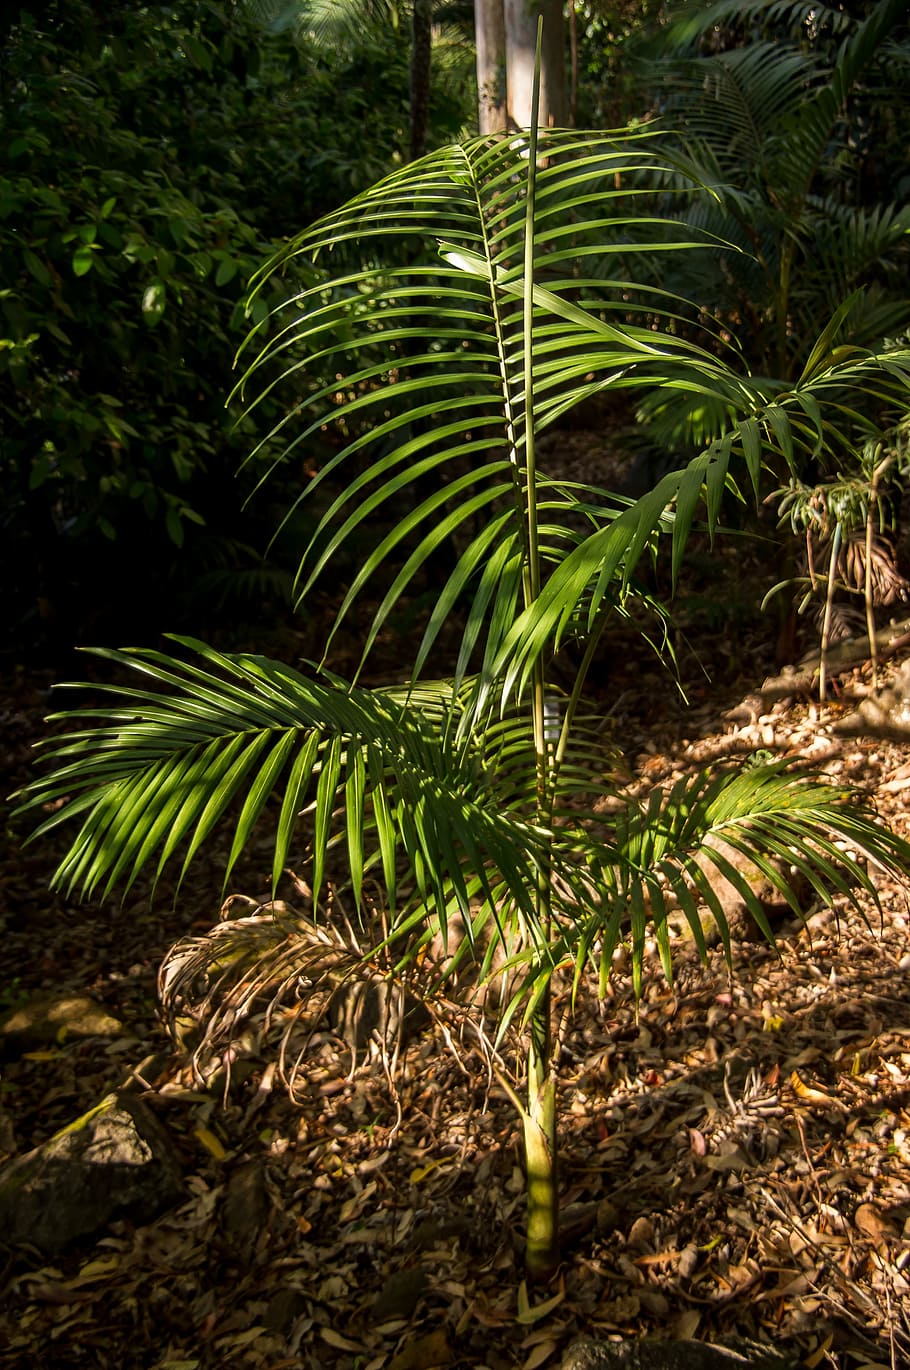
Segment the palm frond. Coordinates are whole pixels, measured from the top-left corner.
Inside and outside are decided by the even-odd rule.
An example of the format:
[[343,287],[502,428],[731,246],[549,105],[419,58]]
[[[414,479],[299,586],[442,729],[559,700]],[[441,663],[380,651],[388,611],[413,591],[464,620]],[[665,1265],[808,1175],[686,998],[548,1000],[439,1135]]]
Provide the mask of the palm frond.
[[[729,956],[730,933],[725,910],[715,891],[718,874],[731,884],[769,942],[774,940],[764,907],[747,872],[752,867],[798,916],[804,912],[794,897],[792,870],[796,870],[823,904],[843,898],[862,910],[864,898],[875,905],[874,869],[888,871],[904,883],[910,870],[910,845],[880,825],[862,799],[820,776],[788,774],[785,761],[718,774],[707,771],[681,779],[667,791],[655,790],[644,804],[629,805],[616,822],[613,844],[607,845],[596,868],[597,883],[607,892],[596,918],[597,932],[585,928],[578,945],[593,957],[597,946],[597,968],[602,974],[626,925],[616,907],[629,909],[636,978],[640,976],[646,932],[666,922],[672,902],[684,916],[703,955],[706,951],[700,909],[705,906],[714,919]],[[668,955],[663,966],[669,976],[671,968]]]
[[[150,651],[104,654],[121,666],[133,666],[165,691],[107,687],[115,703],[65,715],[83,727],[48,744],[54,774],[35,781],[22,796],[23,809],[61,805],[38,831],[84,816],[82,830],[57,875],[57,883],[87,893],[133,882],[144,864],[157,855],[159,871],[182,848],[182,873],[216,823],[232,812],[235,836],[229,871],[272,793],[278,815],[274,870],[281,874],[301,809],[311,812],[319,868],[334,840],[346,844],[352,883],[360,885],[365,867],[382,874],[386,897],[394,908],[399,850],[413,875],[396,927],[424,938],[459,912],[479,937],[491,917],[507,940],[514,970],[526,966],[525,994],[561,955],[543,940],[527,875],[536,865],[551,872],[564,944],[591,946],[586,920],[595,911],[606,944],[620,935],[629,916],[639,946],[648,917],[662,917],[666,888],[673,891],[687,918],[694,918],[697,893],[717,912],[699,853],[733,879],[722,853],[704,844],[718,837],[766,870],[766,853],[787,855],[824,898],[869,886],[864,860],[894,868],[910,851],[836,787],[783,773],[779,765],[730,776],[698,776],[620,818],[612,834],[583,801],[599,792],[610,757],[595,724],[582,724],[557,776],[550,826],[542,827],[535,811],[536,767],[530,726],[520,715],[463,735],[452,724],[452,687],[443,683],[378,692],[345,691],[336,681],[310,680],[263,658],[223,655],[184,641],[198,653],[198,665]],[[343,828],[336,825],[341,803],[348,814]],[[761,916],[745,888],[744,900]]]
[[[534,923],[534,902],[526,887],[528,872],[543,861],[548,836],[534,820],[535,756],[531,724],[519,714],[473,732],[457,726],[471,682],[458,695],[446,681],[375,691],[358,690],[330,677],[311,678],[262,657],[224,655],[189,639],[175,639],[193,656],[187,661],[150,650],[98,652],[112,663],[142,673],[157,688],[142,690],[122,683],[101,688],[112,702],[59,715],[78,726],[47,744],[43,757],[54,769],[20,794],[21,810],[56,809],[36,830],[36,837],[76,817],[83,824],[53,880],[61,889],[106,897],[118,883],[128,890],[148,864],[157,862],[155,881],[171,860],[178,861],[181,880],[207,837],[230,816],[234,835],[225,871],[225,884],[267,806],[275,826],[272,883],[277,884],[305,816],[313,868],[313,887],[317,898],[331,849],[341,847],[340,866],[359,904],[366,870],[381,882],[389,907],[395,909],[402,860],[411,872],[402,918],[416,905],[423,920],[436,916],[443,929],[452,906],[468,917],[476,899],[490,903],[492,882],[515,889],[515,916]],[[611,761],[610,747],[582,718],[578,739],[566,754],[553,793],[595,791]]]
[[297,41],[307,39],[321,47],[334,49],[347,43],[362,41],[366,31],[399,27],[402,7],[394,0],[249,0],[252,14],[259,25],[274,34],[292,33]]
[[[148,691],[121,684],[101,687],[112,703],[60,715],[80,726],[48,743],[44,755],[55,769],[19,795],[23,811],[56,806],[35,837],[76,816],[83,824],[54,879],[59,888],[106,896],[118,882],[128,889],[154,857],[158,874],[180,854],[180,879],[212,830],[230,813],[235,835],[227,865],[226,880],[267,804],[274,804],[277,819],[272,879],[281,876],[303,809],[312,813],[315,888],[320,884],[332,843],[346,843],[348,867],[359,898],[365,847],[379,865],[389,903],[395,907],[398,853],[409,860],[420,900],[429,907],[446,907],[451,887],[465,909],[475,895],[487,893],[487,869],[494,867],[501,877],[517,884],[540,857],[541,839],[514,801],[505,802],[479,746],[456,741],[449,726],[453,692],[446,686],[412,695],[405,691],[360,691],[328,678],[307,678],[287,666],[260,657],[224,655],[188,639],[175,639],[196,657],[186,661],[149,650],[97,652],[117,665],[142,672],[157,688]],[[347,816],[342,829],[336,815],[343,796]],[[533,917],[530,897],[523,911]]]
[[[871,278],[880,280],[889,274],[898,278],[897,284],[902,285],[907,265],[910,224],[910,207],[894,204],[881,204],[870,209],[842,206],[827,200],[813,206],[814,216],[813,253],[819,274],[826,280],[832,299],[842,299]],[[893,303],[904,308],[906,318],[907,304],[905,300]]]
[[[572,977],[576,990],[589,969],[605,988],[615,949],[621,941],[631,946],[634,990],[640,993],[647,940],[654,936],[667,977],[672,979],[672,943],[667,925],[671,916],[684,919],[703,958],[707,955],[704,914],[713,920],[728,958],[732,947],[729,907],[716,891],[724,880],[770,944],[774,941],[764,902],[768,892],[802,918],[811,908],[794,893],[798,880],[823,904],[849,902],[863,912],[876,906],[874,871],[885,871],[904,885],[910,872],[910,844],[879,825],[870,806],[821,775],[788,773],[784,761],[719,774],[706,772],[685,776],[668,789],[655,789],[643,802],[628,801],[618,814],[605,815],[572,804],[559,811],[551,851],[553,928],[545,950],[528,937],[511,946],[508,960],[495,971],[506,975],[511,994],[500,1010],[500,1034],[514,1021],[527,1022],[542,990],[559,967]],[[507,919],[508,892],[503,890],[500,914]]]
[[[298,397],[263,444],[276,452],[273,465],[300,454],[327,423],[340,429],[343,445],[299,496],[309,500],[331,481],[338,484],[301,564],[299,594],[305,597],[345,543],[362,540],[367,525],[386,517],[390,529],[368,548],[342,602],[336,626],[394,553],[402,558],[365,641],[368,651],[382,623],[435,554],[454,544],[457,558],[418,651],[416,672],[421,671],[448,613],[467,605],[468,634],[457,672],[466,671],[473,651],[484,652],[481,676],[503,669],[502,651],[519,640],[511,627],[525,566],[525,446],[528,429],[539,430],[593,392],[610,387],[694,397],[704,416],[693,433],[707,445],[701,464],[661,486],[660,495],[626,511],[606,490],[585,492],[594,531],[579,545],[577,495],[552,499],[547,506],[546,571],[565,598],[561,631],[584,603],[589,627],[621,569],[620,586],[628,592],[636,559],[664,522],[665,508],[675,500],[674,561],[677,565],[706,481],[708,522],[713,521],[734,453],[744,453],[751,480],[758,484],[759,436],[789,453],[803,442],[814,452],[827,435],[807,419],[809,382],[791,403],[722,363],[711,348],[628,321],[628,293],[638,288],[589,270],[588,261],[635,253],[636,260],[704,249],[705,234],[634,208],[669,173],[687,179],[657,133],[623,137],[555,132],[543,139],[536,192],[531,406],[525,394],[523,312],[524,173],[528,151],[525,139],[476,139],[435,153],[390,177],[300,236],[262,278],[303,257],[316,282],[287,303],[241,381],[251,410],[278,385],[291,382]],[[331,275],[327,261],[355,239],[368,267]],[[547,618],[524,643],[522,671],[540,655],[553,623]],[[653,315],[671,317],[678,305],[653,285],[645,285]]]
[[[592,809],[611,757],[595,721],[578,714],[574,741],[554,770],[549,816],[541,821],[533,730],[521,714],[460,731],[457,719],[473,706],[472,686],[437,682],[370,693],[328,678],[311,680],[261,657],[228,656],[183,640],[198,660],[182,661],[151,651],[103,654],[148,676],[158,690],[106,687],[114,703],[64,715],[82,726],[47,745],[55,773],[32,783],[22,795],[22,808],[57,807],[39,831],[78,816],[84,825],[56,876],[58,884],[87,893],[133,882],[144,865],[157,855],[158,870],[183,847],[183,873],[213,826],[231,813],[235,835],[229,870],[268,801],[278,810],[274,868],[280,875],[302,810],[309,814],[316,898],[331,846],[341,846],[358,903],[366,871],[378,881],[390,912],[390,953],[403,969],[436,937],[444,954],[435,979],[448,986],[468,958],[481,976],[510,986],[500,1010],[500,1038],[519,1014],[527,1019],[559,965],[574,966],[576,981],[590,962],[603,978],[619,938],[631,934],[637,984],[649,926],[670,960],[665,924],[674,900],[704,949],[698,905],[707,905],[729,947],[724,908],[713,891],[712,868],[732,883],[766,935],[770,934],[761,904],[731,851],[748,861],[791,903],[794,868],[823,900],[875,895],[869,864],[903,877],[910,868],[910,844],[881,828],[863,803],[821,777],[787,775],[782,762],[730,774],[690,776],[611,817]],[[166,963],[169,1003],[192,995],[201,975],[203,1007],[215,1038],[230,1033],[257,998],[279,1004],[302,975],[316,990],[312,1011],[364,962],[362,951],[339,944],[337,934],[270,917],[267,924],[252,920],[240,941],[224,932],[179,946]],[[534,887],[546,875],[553,924],[541,925]],[[400,892],[399,853],[411,875]],[[449,929],[458,920],[465,934],[449,945]]]
[[762,174],[771,136],[776,133],[782,120],[803,103],[822,73],[816,60],[808,53],[788,50],[775,43],[758,42],[673,67],[668,117],[673,121],[674,105],[684,110],[685,138],[693,144],[705,143],[714,150],[726,174],[751,177]]
[[699,0],[683,0],[671,6],[660,39],[660,50],[670,49],[682,53],[697,49],[705,37],[727,26],[752,31],[779,30],[779,26],[786,26],[795,36],[802,31],[823,32],[840,35],[849,30],[854,21],[849,13],[837,5],[816,4],[809,0],[715,0],[705,5]]

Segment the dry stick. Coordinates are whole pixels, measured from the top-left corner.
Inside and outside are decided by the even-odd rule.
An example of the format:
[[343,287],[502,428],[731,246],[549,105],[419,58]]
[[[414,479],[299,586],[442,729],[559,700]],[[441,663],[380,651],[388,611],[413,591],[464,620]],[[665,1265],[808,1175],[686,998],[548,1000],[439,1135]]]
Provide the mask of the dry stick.
[[872,554],[874,513],[878,500],[879,483],[894,459],[891,454],[874,468],[871,481],[865,533],[864,595],[867,630],[869,641],[872,672],[871,679],[872,689],[878,688],[878,646],[876,636],[874,616],[872,572]]
[[885,1295],[888,1324],[890,1358],[891,1362],[891,1370],[898,1370],[898,1365],[895,1341],[894,1325],[890,1289],[886,1280],[884,1289]]
[[836,567],[841,541],[841,524],[836,522],[832,540],[827,581],[827,588],[824,619],[821,637],[819,675],[819,702],[824,704],[826,696],[826,679],[830,630],[836,579]]
[[814,549],[811,530],[807,527],[805,536],[806,540],[807,565],[809,580],[813,594],[817,587],[817,579],[815,567],[814,553]]
[[797,1127],[803,1152],[808,1168],[810,1178],[814,1188],[819,1209],[823,1206],[824,1201],[819,1182],[816,1168],[811,1158],[802,1121],[798,1112],[794,1110],[793,1117]]

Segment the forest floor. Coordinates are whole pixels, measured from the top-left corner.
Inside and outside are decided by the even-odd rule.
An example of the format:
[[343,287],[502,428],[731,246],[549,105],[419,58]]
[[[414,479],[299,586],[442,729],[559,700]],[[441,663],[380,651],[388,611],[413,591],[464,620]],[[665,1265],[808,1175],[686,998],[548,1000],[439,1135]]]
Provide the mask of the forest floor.
[[[46,891],[56,851],[52,841],[21,848],[15,824],[0,869],[5,1004],[56,991],[91,995],[121,1026],[106,1036],[67,1037],[5,1061],[0,1086],[0,1152],[21,1155],[126,1082],[161,1119],[182,1160],[185,1201],[143,1227],[120,1222],[51,1261],[28,1249],[8,1250],[0,1277],[0,1365],[13,1367],[272,1370],[557,1367],[572,1337],[752,1337],[790,1354],[806,1369],[910,1365],[910,949],[906,892],[883,881],[880,911],[812,907],[779,927],[779,955],[752,939],[733,942],[731,969],[717,947],[704,963],[680,936],[672,986],[650,958],[639,1008],[621,963],[603,1001],[585,998],[565,1039],[559,1099],[562,1195],[567,1217],[562,1267],[548,1288],[527,1289],[520,1262],[524,1190],[517,1116],[477,1050],[418,1033],[403,1049],[394,1090],[377,1064],[352,1069],[349,1049],[327,1026],[318,1036],[295,1103],[280,1089],[268,1043],[250,1034],[227,1089],[223,1071],[199,1089],[157,1015],[156,970],[168,946],[219,921],[218,851],[194,867],[177,901],[132,892],[123,907],[82,908]],[[655,658],[617,642],[605,659],[599,698],[639,792],[705,765],[759,752],[813,764],[867,792],[883,818],[909,837],[910,744],[878,737],[840,737],[834,729],[870,678],[867,664],[837,678],[835,700],[821,707],[799,694],[758,709],[740,705],[773,670],[770,621],[739,613],[757,573],[744,551],[705,572],[683,599],[710,680],[681,652],[687,706]],[[0,704],[11,787],[23,782],[48,704],[49,677],[22,669],[6,682]],[[265,835],[231,882],[241,893],[267,899]],[[717,623],[702,614],[710,599],[725,606]]]

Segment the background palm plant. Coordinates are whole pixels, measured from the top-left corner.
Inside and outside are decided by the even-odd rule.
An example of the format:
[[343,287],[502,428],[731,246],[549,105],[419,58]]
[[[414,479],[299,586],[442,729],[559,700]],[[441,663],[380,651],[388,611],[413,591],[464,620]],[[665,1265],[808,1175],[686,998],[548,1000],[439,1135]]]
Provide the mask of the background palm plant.
[[[686,221],[743,248],[743,257],[704,254],[677,259],[669,284],[693,302],[689,314],[708,308],[741,336],[751,370],[791,382],[801,373],[820,333],[835,316],[840,344],[878,349],[886,338],[906,332],[910,316],[905,286],[910,248],[907,190],[910,176],[903,133],[910,45],[906,5],[900,0],[880,0],[858,8],[751,0],[718,0],[706,5],[677,0],[659,32],[638,35],[640,84],[713,194],[695,198],[685,212]],[[799,478],[810,486],[832,487],[821,497],[834,504],[840,482],[864,487],[866,501],[887,498],[901,479],[896,465],[880,478],[874,494],[857,455],[876,446],[889,447],[889,412],[869,403],[853,411],[843,396],[840,454],[806,449],[799,461]],[[727,415],[698,397],[651,393],[640,404],[640,417],[654,444],[686,453],[721,431]],[[796,628],[795,609],[784,596],[775,602],[781,616],[779,653],[789,660]],[[799,549],[785,546],[790,581],[798,575]],[[877,595],[867,615],[889,601]],[[782,484],[789,484],[792,472],[781,467]],[[781,526],[790,506],[780,506]]]
[[[745,254],[735,260],[718,255],[681,259],[673,278],[676,290],[740,330],[752,368],[768,376],[795,379],[827,321],[842,307],[841,338],[847,344],[873,348],[907,328],[906,276],[910,251],[904,105],[910,50],[906,5],[900,0],[878,0],[854,16],[837,7],[755,0],[719,0],[707,6],[683,0],[671,8],[660,32],[642,37],[638,46],[642,83],[712,194],[693,200],[686,221],[740,246]],[[688,438],[684,404],[659,407],[662,434]],[[695,415],[696,440],[706,440],[707,428]]]
[[[506,140],[487,138],[444,149],[393,175],[304,233],[264,271],[260,287],[291,265],[305,280],[254,347],[244,381],[249,411],[289,390],[286,415],[262,441],[276,468],[302,460],[310,438],[332,424],[339,435],[336,453],[300,492],[322,515],[299,572],[300,599],[345,551],[353,567],[335,630],[364,592],[377,598],[363,656],[443,548],[449,560],[404,683],[369,689],[315,666],[306,673],[258,656],[224,654],[184,638],[176,655],[148,650],[105,654],[144,676],[147,687],[107,686],[108,706],[74,711],[75,726],[46,749],[53,768],[22,795],[23,807],[54,806],[38,833],[78,816],[83,822],[55,878],[65,888],[102,896],[178,859],[182,875],[218,823],[229,816],[235,830],[225,880],[262,814],[274,811],[273,881],[279,880],[296,842],[308,844],[315,918],[333,845],[359,906],[368,879],[381,889],[392,955],[401,969],[435,936],[451,958],[472,954],[494,976],[489,935],[504,948],[509,987],[499,1021],[523,1032],[526,1096],[512,1095],[523,1123],[528,1183],[527,1266],[545,1277],[558,1263],[556,1093],[558,1054],[551,1031],[551,984],[562,973],[575,991],[588,970],[605,983],[618,940],[629,935],[638,980],[649,923],[670,972],[669,906],[677,902],[704,950],[698,905],[707,903],[729,948],[729,933],[711,872],[729,877],[770,939],[762,908],[731,852],[749,858],[797,909],[785,870],[797,869],[824,900],[871,888],[866,861],[899,868],[910,848],[878,826],[860,801],[818,778],[788,775],[779,763],[690,778],[610,816],[594,811],[613,758],[583,721],[584,679],[605,624],[628,609],[640,557],[666,532],[675,576],[699,509],[713,528],[737,460],[758,486],[763,450],[791,460],[800,448],[837,446],[837,414],[823,408],[827,392],[894,403],[907,392],[910,353],[846,354],[825,334],[796,385],[769,384],[729,365],[715,336],[696,343],[673,335],[674,299],[651,286],[652,313],[662,330],[626,321],[628,282],[586,266],[617,235],[634,238],[639,254],[726,250],[690,229],[635,207],[674,166],[660,140],[646,133],[614,137],[535,131]],[[571,406],[605,386],[700,393],[726,416],[723,431],[693,460],[633,505],[594,485],[549,479],[536,465],[535,435]],[[579,643],[579,666],[567,693],[550,684],[552,657],[570,639]],[[457,625],[458,643],[447,679],[432,678],[445,626]],[[257,988],[288,984],[289,962],[281,953]],[[457,921],[467,932],[458,949],[448,935]]]

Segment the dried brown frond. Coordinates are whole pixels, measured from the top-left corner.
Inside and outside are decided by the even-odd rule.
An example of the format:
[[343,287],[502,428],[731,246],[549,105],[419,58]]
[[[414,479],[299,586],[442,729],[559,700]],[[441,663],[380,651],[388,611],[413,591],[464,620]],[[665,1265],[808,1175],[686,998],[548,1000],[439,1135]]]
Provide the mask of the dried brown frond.
[[[910,582],[898,569],[896,554],[892,541],[881,532],[875,532],[871,540],[870,575],[873,601],[875,605],[886,606],[910,599]],[[836,578],[840,587],[856,594],[864,594],[866,582],[866,529],[857,529],[842,536],[835,567]],[[828,541],[821,549],[812,548],[816,571],[826,575],[830,561],[832,542]]]
[[310,1032],[326,1014],[332,991],[360,959],[334,930],[319,926],[284,905],[258,905],[256,913],[219,922],[203,936],[181,939],[165,956],[158,976],[159,995],[169,1030],[178,1041],[185,1041],[187,1020],[197,1025],[198,1035],[193,1043],[192,1066],[200,1081],[210,1075],[215,1059],[224,1063],[233,1043],[249,1026],[254,1011],[263,1010],[254,1037],[260,1041],[268,1035],[277,1014],[291,1012],[290,1028],[306,1025]]
[[[859,637],[865,632],[866,624],[863,611],[851,605],[834,601],[831,606],[828,621],[827,641],[831,644],[851,641]],[[822,603],[817,609],[814,619],[818,631],[822,632],[828,607]]]
[[232,1063],[240,1056],[274,1051],[279,1077],[295,1100],[301,1069],[317,1031],[327,1029],[342,1039],[351,1054],[350,1075],[364,1059],[380,1064],[392,1090],[401,1046],[408,1036],[428,1029],[439,1033],[460,1066],[468,1052],[480,1051],[492,1081],[494,1064],[502,1065],[478,1004],[487,989],[472,978],[447,979],[432,952],[396,968],[381,925],[372,939],[354,931],[346,918],[343,927],[315,922],[283,901],[261,904],[236,894],[222,906],[222,920],[202,936],[183,938],[164,956],[157,984],[167,1026],[177,1043],[189,1051],[194,1078],[202,1085],[223,1069],[228,1090]]

